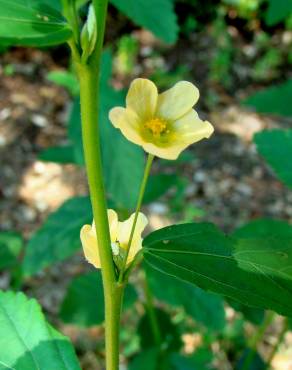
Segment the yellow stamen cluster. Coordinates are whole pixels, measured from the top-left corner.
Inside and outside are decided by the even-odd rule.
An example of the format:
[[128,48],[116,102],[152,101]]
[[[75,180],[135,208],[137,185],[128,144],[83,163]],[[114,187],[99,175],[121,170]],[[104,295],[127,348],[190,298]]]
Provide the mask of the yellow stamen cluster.
[[158,118],[153,118],[149,120],[143,125],[148,129],[149,129],[154,136],[159,136],[166,131],[167,125],[166,121],[162,119]]

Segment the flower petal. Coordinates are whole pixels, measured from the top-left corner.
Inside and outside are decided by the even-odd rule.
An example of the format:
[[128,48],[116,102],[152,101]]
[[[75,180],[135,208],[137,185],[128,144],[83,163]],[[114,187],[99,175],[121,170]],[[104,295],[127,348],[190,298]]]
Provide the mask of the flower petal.
[[110,237],[112,242],[116,242],[118,237],[118,217],[117,213],[113,210],[112,209],[108,209],[107,213],[108,215],[109,226],[110,232]]
[[173,123],[172,130],[173,132],[169,139],[169,143],[162,146],[158,146],[154,144],[150,143],[144,144],[143,147],[145,151],[161,158],[172,160],[176,159],[182,151],[190,145],[201,140],[205,138],[209,138],[214,130],[213,126],[208,121],[204,121],[200,120],[196,111],[192,110],[186,114],[182,117]]
[[197,112],[194,110],[192,110],[179,119],[175,121],[172,128],[176,137],[177,141],[182,142],[188,143],[190,144],[199,141],[204,138],[209,138],[214,131],[214,128],[211,123],[207,121],[203,121],[199,118]]
[[[128,258],[127,263],[131,262],[136,254],[142,247],[142,239],[141,235],[143,231],[148,223],[146,216],[140,212],[138,215],[137,221],[135,229]],[[132,226],[134,221],[135,214],[132,214],[129,219],[123,222],[119,222],[119,228],[118,239],[122,248],[126,249],[128,245]]]
[[133,110],[120,107],[117,107],[110,110],[109,114],[109,118],[112,123],[114,127],[119,128],[125,137],[130,141],[138,145],[142,145],[143,140],[140,134],[140,124],[141,126],[140,120],[137,114]]
[[132,214],[128,219],[122,222],[119,222],[118,229],[118,241],[119,241],[122,248],[126,249],[128,245],[130,234],[134,219],[134,214]]
[[92,226],[88,225],[84,225],[81,229],[80,236],[82,244],[85,257],[88,262],[92,264],[97,268],[100,268],[101,266],[98,250],[96,234],[95,230]]
[[187,81],[182,81],[177,83],[170,89],[166,91],[158,96],[157,111],[157,116],[163,118],[167,120],[175,120],[181,117],[187,113],[195,105],[199,98],[199,91],[196,86],[191,83]]
[[161,158],[169,160],[176,160],[182,150],[181,148],[176,146],[160,147],[154,144],[150,143],[143,144],[143,148],[146,152],[158,157]]
[[135,112],[142,120],[146,120],[152,118],[156,110],[158,94],[157,88],[153,82],[147,79],[138,78],[133,81],[130,86],[126,99],[126,106]]

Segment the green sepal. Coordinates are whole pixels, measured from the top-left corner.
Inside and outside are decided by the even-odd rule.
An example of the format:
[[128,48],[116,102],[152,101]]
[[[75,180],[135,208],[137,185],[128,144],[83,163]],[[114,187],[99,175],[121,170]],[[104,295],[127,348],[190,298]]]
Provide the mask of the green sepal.
[[89,57],[92,53],[95,47],[97,38],[97,25],[96,18],[93,6],[94,5],[90,4],[88,12],[87,19],[85,23],[81,32],[80,42],[81,42],[82,55],[81,59],[83,63],[86,63]]

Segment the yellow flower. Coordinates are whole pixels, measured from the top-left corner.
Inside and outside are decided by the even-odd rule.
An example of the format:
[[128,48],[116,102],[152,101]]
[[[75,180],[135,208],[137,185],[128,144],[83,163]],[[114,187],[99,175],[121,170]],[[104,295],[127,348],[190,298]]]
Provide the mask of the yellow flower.
[[154,83],[149,80],[138,78],[131,83],[126,99],[126,108],[120,107],[116,107],[111,110],[109,114],[109,118],[115,127],[120,129],[124,136],[132,142],[143,147],[145,151],[159,157],[172,160],[176,159],[183,150],[191,144],[201,140],[201,139],[210,137],[214,130],[213,126],[207,121],[203,121],[199,118],[197,113],[192,108],[199,99],[199,91],[192,83],[185,81],[178,82],[171,89],[159,94]]
[[[117,214],[114,210],[110,209],[108,211],[108,216],[110,232],[112,253],[114,257],[122,256],[128,245],[130,234],[134,219],[134,213],[128,219],[123,222],[119,222]],[[88,262],[92,264],[97,268],[101,267],[100,259],[98,251],[98,247],[95,224],[93,222],[92,226],[88,225],[84,225],[81,230],[80,235],[81,240],[85,256]],[[142,213],[139,213],[131,246],[127,260],[128,265],[134,258],[137,253],[142,247],[142,239],[141,235],[143,231],[148,223],[146,216]]]

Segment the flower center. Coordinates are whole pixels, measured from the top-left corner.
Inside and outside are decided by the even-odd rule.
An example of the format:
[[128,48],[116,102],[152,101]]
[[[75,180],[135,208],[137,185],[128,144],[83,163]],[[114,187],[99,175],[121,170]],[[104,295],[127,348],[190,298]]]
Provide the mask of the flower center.
[[153,118],[149,120],[143,125],[149,130],[150,130],[153,135],[153,136],[157,137],[161,134],[167,131],[166,129],[167,127],[167,123],[165,120],[158,118]]

